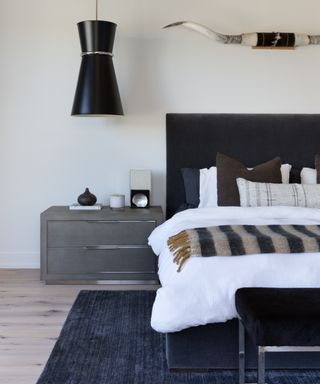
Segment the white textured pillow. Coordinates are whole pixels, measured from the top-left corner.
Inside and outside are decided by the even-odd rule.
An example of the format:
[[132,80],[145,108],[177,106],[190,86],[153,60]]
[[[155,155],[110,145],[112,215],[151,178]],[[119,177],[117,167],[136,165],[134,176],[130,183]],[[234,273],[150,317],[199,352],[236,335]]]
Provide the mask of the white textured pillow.
[[[214,165],[213,167],[200,169],[199,192],[199,203],[198,208],[208,207],[218,207],[217,196],[217,169]],[[289,164],[282,164],[280,169],[282,178],[282,184],[289,184],[290,173],[292,166]]]
[[316,169],[306,167],[302,169],[300,174],[301,180],[301,184],[317,184],[317,173]]
[[320,208],[320,184],[315,185],[299,184],[286,184],[266,183],[252,182],[241,178],[237,178],[237,182],[240,198],[240,205],[243,207],[276,206],[292,206],[299,207]]

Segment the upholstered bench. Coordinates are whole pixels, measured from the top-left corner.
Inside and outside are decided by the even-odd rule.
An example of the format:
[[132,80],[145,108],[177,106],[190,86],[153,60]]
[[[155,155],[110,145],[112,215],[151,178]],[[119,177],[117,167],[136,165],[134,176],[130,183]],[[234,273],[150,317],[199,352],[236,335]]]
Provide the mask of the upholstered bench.
[[249,336],[258,348],[258,384],[265,384],[265,352],[320,352],[320,288],[242,288],[236,291],[235,302],[239,317],[239,384],[245,384],[245,330]]

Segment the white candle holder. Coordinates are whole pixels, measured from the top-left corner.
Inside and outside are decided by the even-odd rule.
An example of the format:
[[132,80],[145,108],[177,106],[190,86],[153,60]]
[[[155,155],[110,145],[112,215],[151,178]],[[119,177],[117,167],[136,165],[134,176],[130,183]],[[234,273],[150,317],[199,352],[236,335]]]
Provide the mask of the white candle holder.
[[113,209],[124,209],[125,205],[125,195],[119,194],[114,194],[110,195],[110,208]]

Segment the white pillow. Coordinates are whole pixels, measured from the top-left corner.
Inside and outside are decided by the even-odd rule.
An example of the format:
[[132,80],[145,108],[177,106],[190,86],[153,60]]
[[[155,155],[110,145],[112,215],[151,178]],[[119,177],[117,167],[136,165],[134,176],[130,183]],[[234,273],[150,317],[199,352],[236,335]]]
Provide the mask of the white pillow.
[[291,164],[282,164],[280,169],[282,178],[282,184],[289,184],[290,177],[290,173],[292,166]]
[[301,180],[301,184],[317,184],[317,173],[316,169],[306,167],[302,169],[300,174]]
[[256,207],[279,206],[305,207],[314,208],[320,208],[320,184],[313,185],[301,184],[285,184],[252,182],[242,178],[237,178],[237,182],[240,198],[240,203],[241,207]]
[[206,207],[217,207],[217,168],[213,166],[208,169],[206,168],[200,170],[199,193],[199,208]]
[[[218,207],[217,188],[217,169],[214,165],[213,167],[200,169],[199,192],[199,203],[198,208],[206,207]],[[292,166],[289,164],[282,164],[281,168],[282,184],[289,184],[290,173]],[[251,167],[247,169],[252,169]]]

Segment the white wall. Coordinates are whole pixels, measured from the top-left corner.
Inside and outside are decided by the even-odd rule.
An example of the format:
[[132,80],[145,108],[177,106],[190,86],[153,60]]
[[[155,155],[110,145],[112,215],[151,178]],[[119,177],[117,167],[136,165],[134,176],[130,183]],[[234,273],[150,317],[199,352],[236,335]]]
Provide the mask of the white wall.
[[165,204],[165,112],[320,112],[320,47],[299,48],[293,51],[259,51],[244,47],[220,45],[187,30],[160,30],[163,25],[178,20],[195,20],[225,33],[275,30],[320,33],[319,19],[320,3],[315,0],[295,1],[257,0],[100,0],[100,18],[118,23],[114,61],[126,117],[112,118],[77,118],[70,115],[80,62],[80,49],[76,26],[77,21],[94,18],[94,0],[0,0],[0,211],[0,267],[39,267],[39,213],[50,206],[73,203],[78,195],[87,185],[97,195],[100,202],[108,203],[109,193],[129,193],[129,169],[134,168],[148,168],[153,170],[153,204]]

